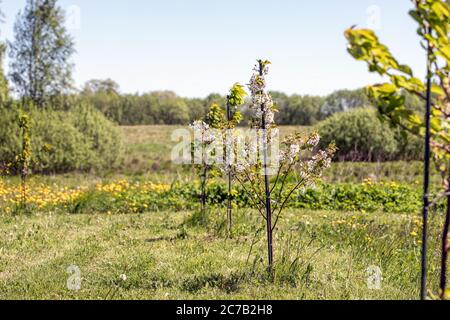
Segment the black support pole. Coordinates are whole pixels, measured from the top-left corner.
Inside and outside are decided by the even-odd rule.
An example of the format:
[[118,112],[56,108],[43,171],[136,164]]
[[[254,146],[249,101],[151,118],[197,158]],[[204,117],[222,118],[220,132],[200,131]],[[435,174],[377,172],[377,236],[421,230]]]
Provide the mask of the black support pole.
[[430,176],[430,167],[431,149],[430,145],[431,137],[430,129],[431,107],[431,89],[432,85],[431,62],[431,48],[429,43],[428,45],[427,60],[427,82],[426,105],[425,126],[426,124],[425,145],[424,172],[424,186],[423,209],[423,222],[422,245],[421,274],[421,294],[420,296],[421,300],[426,300],[427,296],[427,262],[428,240],[428,219],[430,199],[429,198]]

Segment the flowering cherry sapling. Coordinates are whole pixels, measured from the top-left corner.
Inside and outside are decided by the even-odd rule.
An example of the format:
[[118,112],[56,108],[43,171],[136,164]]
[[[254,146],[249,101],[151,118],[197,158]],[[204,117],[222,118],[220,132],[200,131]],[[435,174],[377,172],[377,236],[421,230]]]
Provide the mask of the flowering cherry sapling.
[[208,173],[212,166],[212,161],[210,149],[209,147],[213,144],[216,138],[209,125],[202,120],[198,120],[191,124],[190,127],[194,134],[194,141],[192,146],[193,154],[193,163],[200,172],[201,180],[201,211],[203,215],[206,213],[206,188]]
[[335,146],[331,145],[325,150],[318,150],[318,145],[320,141],[320,137],[317,132],[310,134],[296,133],[286,138],[280,146],[278,146],[278,130],[275,123],[276,108],[271,97],[266,91],[266,79],[269,62],[259,61],[259,65],[252,76],[249,86],[251,93],[251,102],[250,109],[254,115],[251,122],[252,134],[244,137],[236,132],[233,136],[232,140],[227,143],[233,145],[235,151],[232,157],[226,160],[226,167],[230,169],[251,200],[253,205],[260,213],[265,220],[267,229],[269,272],[273,271],[273,233],[286,206],[296,191],[311,184],[316,180],[321,178],[323,170],[329,167],[336,150]]

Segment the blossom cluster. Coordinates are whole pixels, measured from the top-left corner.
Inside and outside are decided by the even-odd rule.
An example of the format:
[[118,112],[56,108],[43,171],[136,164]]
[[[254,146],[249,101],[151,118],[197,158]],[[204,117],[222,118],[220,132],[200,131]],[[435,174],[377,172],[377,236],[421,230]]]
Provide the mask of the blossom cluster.
[[192,131],[193,129],[194,135],[194,141],[202,145],[210,144],[214,142],[215,140],[215,136],[210,128],[210,126],[203,121],[200,120],[195,122],[189,126]]
[[[209,125],[202,121],[196,121],[189,127],[194,131],[195,136],[193,145],[196,153],[194,163],[216,165],[225,173],[231,173],[248,178],[249,175],[260,173],[270,175],[276,175],[280,168],[284,170],[300,170],[300,176],[307,176],[320,177],[322,170],[330,166],[332,157],[335,152],[335,147],[331,146],[325,151],[317,150],[320,140],[320,135],[316,131],[308,135],[303,135],[299,133],[289,137],[281,144],[275,122],[275,109],[273,100],[267,91],[267,83],[266,78],[269,73],[269,61],[258,61],[258,65],[254,68],[248,88],[251,94],[251,102],[249,107],[253,114],[253,120],[250,131],[246,131],[228,128],[224,130],[212,130]],[[202,152],[200,156],[200,147]]]
[[316,177],[321,177],[322,175],[323,170],[326,169],[330,167],[332,162],[332,158],[337,148],[333,147],[329,147],[326,151],[322,150],[321,150],[316,154],[312,157],[312,159],[307,162],[308,170],[310,173]]
[[304,136],[300,134],[296,134],[287,138],[284,142],[287,150],[282,150],[280,153],[280,160],[285,160],[290,163],[293,163],[301,157],[301,152],[304,151],[313,152],[317,147],[320,142],[321,138],[317,132],[314,132],[308,136]]
[[[325,150],[318,150],[318,146],[320,142],[320,135],[316,132],[309,134],[302,134],[298,133],[288,137],[280,144],[277,135],[272,132],[277,130],[270,130],[272,134],[270,138],[271,142],[269,145],[270,150],[266,164],[269,169],[273,169],[272,173],[275,174],[278,169],[299,171],[300,176],[317,178],[321,177],[323,170],[330,167],[336,150],[335,146],[331,145]],[[227,159],[225,167],[232,171],[237,175],[244,173],[247,175],[261,167],[263,158],[263,151],[261,148],[261,139],[262,131],[258,130],[251,134],[234,134],[232,139],[227,143],[227,148],[233,148],[234,157]]]
[[251,78],[250,83],[248,86],[251,93],[251,101],[250,108],[253,112],[253,116],[258,125],[263,124],[263,119],[267,127],[273,124],[275,120],[274,107],[274,103],[271,96],[266,92],[266,88],[267,84],[266,77],[269,72],[268,63],[260,63],[260,66],[254,67],[254,72]]

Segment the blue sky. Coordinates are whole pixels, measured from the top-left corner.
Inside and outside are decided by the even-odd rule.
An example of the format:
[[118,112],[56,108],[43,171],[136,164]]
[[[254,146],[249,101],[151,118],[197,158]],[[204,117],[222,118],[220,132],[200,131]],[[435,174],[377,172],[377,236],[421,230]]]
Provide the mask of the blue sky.
[[[346,42],[342,32],[351,25],[376,27],[380,37],[392,50],[401,62],[411,65],[422,78],[425,73],[425,59],[416,34],[416,26],[407,13],[411,6],[410,0],[191,0],[59,0],[60,5],[70,11],[75,8],[80,8],[80,24],[72,23],[78,19],[72,19],[71,31],[76,42],[77,55],[73,58],[76,65],[74,77],[78,86],[91,79],[111,78],[118,82],[123,92],[133,93],[167,89],[189,97],[203,97],[212,92],[225,93],[234,82],[247,83],[256,58],[270,59],[273,64],[269,81],[270,88],[288,93],[324,95],[338,89],[361,87],[380,80],[377,76],[368,74],[366,66],[361,62],[354,61],[346,51]],[[12,39],[14,19],[17,13],[25,4],[25,0],[4,0],[2,6],[6,14],[6,22],[2,27],[1,38]]]

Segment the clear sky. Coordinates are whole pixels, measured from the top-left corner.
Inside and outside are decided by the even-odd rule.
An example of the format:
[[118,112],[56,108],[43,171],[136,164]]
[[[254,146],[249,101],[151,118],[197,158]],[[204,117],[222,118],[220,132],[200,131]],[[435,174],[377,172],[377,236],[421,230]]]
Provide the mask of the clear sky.
[[[203,97],[212,92],[225,93],[234,82],[247,83],[256,58],[270,59],[273,63],[269,83],[270,89],[291,93],[324,95],[338,89],[353,89],[378,81],[378,77],[368,74],[366,66],[361,62],[354,61],[346,51],[346,43],[343,33],[347,27],[354,25],[375,27],[382,41],[389,46],[402,63],[410,64],[422,78],[425,73],[425,59],[416,34],[416,25],[408,15],[412,3],[408,0],[157,0],[59,0],[60,5],[70,13],[69,26],[76,42],[77,55],[73,58],[76,65],[74,77],[78,86],[91,79],[111,78],[118,82],[123,92],[131,93],[170,89],[185,97]],[[2,38],[12,39],[14,19],[17,13],[25,4],[25,0],[3,0],[2,6],[6,16],[6,22],[2,27]],[[80,18],[78,22],[75,8],[80,10]]]

